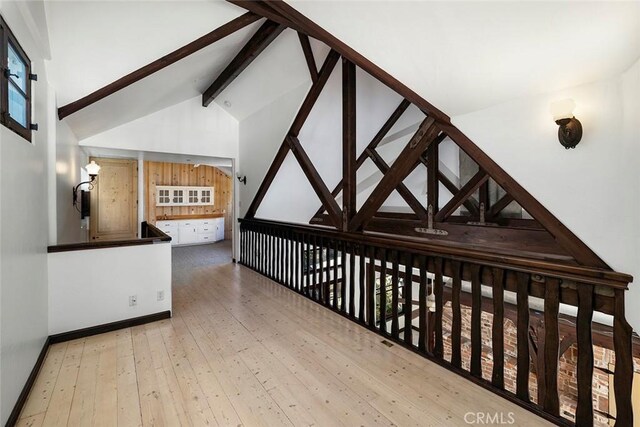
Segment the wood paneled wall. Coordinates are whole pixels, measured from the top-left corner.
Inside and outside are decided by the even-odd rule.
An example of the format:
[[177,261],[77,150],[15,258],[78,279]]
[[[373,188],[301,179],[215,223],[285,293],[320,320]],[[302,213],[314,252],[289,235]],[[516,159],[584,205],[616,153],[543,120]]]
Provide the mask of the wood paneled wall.
[[[233,185],[232,177],[214,167],[202,165],[197,168],[190,164],[186,164],[145,161],[144,166],[145,198],[144,215],[147,222],[156,225],[156,217],[168,216],[209,215],[223,215],[225,219],[225,239],[231,239],[232,233],[232,219]],[[159,185],[186,186],[214,186],[214,206],[207,206],[161,207],[156,207],[156,188]]]

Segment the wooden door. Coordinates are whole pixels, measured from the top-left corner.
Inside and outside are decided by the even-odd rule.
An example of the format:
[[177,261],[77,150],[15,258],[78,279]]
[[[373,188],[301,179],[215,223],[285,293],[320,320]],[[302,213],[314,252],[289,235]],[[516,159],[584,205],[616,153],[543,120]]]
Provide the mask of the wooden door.
[[90,158],[101,166],[100,172],[95,182],[91,195],[90,236],[92,240],[119,240],[134,239],[138,237],[137,210],[138,202],[137,191],[138,187],[137,178],[137,160],[97,158]]

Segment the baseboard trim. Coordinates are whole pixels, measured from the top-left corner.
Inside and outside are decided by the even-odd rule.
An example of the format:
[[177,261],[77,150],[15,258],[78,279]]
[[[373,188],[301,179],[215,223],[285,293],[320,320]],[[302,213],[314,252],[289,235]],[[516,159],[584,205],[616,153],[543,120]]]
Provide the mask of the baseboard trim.
[[166,319],[171,317],[171,310],[165,311],[109,323],[76,330],[57,334],[49,336],[50,344],[54,344],[90,336],[109,332],[117,330],[140,325],[160,320]]
[[138,317],[109,323],[53,335],[47,337],[36,362],[22,390],[6,423],[6,427],[12,427],[17,424],[20,414],[32,388],[36,380],[38,374],[44,362],[49,346],[54,344],[104,333],[166,319],[171,317],[171,310],[165,311]]
[[21,392],[7,421],[6,426],[9,427],[16,425],[23,407],[36,380],[38,374],[44,362],[50,343],[50,337],[47,337],[36,362]]

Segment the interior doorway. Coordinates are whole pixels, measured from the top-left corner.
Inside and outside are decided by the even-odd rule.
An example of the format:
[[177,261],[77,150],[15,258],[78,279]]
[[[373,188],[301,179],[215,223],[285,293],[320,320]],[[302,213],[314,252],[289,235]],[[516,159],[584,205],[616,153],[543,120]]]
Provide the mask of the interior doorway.
[[136,160],[91,157],[90,160],[100,165],[100,174],[93,184],[93,188],[90,193],[90,239],[103,241],[108,240],[126,240],[138,238],[138,169]]
[[234,183],[230,168],[203,164],[145,160],[143,164],[144,176],[143,180],[144,192],[144,220],[154,225],[172,238],[174,270],[189,269],[205,265],[212,265],[232,262]]

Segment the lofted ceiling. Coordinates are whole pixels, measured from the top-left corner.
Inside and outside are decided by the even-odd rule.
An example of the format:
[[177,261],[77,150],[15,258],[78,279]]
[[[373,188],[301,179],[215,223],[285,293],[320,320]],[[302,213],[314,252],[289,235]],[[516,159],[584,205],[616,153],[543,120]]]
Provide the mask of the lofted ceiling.
[[[450,116],[477,110],[512,99],[573,86],[619,74],[640,56],[640,2],[478,2],[348,1],[290,0],[292,5],[317,23],[393,75]],[[52,60],[47,65],[50,83],[56,88],[58,107],[74,101],[186,44],[244,13],[243,9],[221,0],[188,0],[184,1],[45,1]],[[80,140],[191,98],[203,92],[246,42],[262,22],[257,22],[65,119]],[[282,95],[310,81],[299,42],[294,30],[286,30],[228,87],[214,101],[240,121],[266,106]],[[314,42],[317,63],[321,63],[326,47]]]
[[293,7],[409,87],[450,116],[459,115],[525,96],[550,92],[618,75],[640,58],[640,2],[588,1],[347,1],[287,0]]

